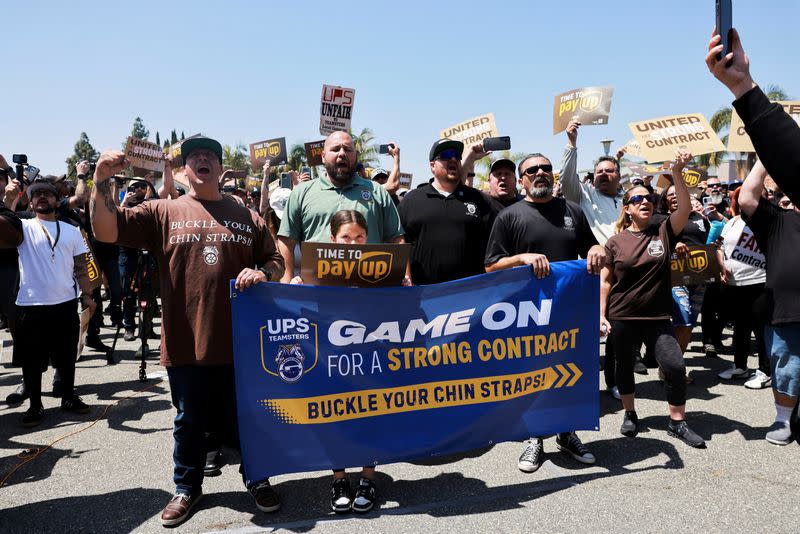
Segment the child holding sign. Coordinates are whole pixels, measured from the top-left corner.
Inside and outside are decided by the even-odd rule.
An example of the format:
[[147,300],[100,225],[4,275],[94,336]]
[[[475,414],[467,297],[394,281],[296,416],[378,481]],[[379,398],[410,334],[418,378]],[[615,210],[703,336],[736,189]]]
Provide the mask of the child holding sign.
[[[373,506],[376,498],[375,473],[375,466],[364,466],[361,473],[359,484],[354,496],[351,498],[350,484],[344,469],[335,469],[331,490],[331,509],[337,513],[345,513],[351,510],[360,513],[367,513]],[[341,244],[366,244],[368,233],[366,220],[360,212],[353,210],[340,210],[333,215],[330,222],[331,230],[331,242]],[[304,284],[301,276],[296,276],[289,283],[294,284]]]

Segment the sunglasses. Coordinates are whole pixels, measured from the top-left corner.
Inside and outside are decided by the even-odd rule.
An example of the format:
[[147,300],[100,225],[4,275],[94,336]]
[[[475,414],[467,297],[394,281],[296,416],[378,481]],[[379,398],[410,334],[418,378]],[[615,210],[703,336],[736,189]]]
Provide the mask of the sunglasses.
[[723,185],[719,184],[708,184],[707,187],[709,189],[721,189]]
[[541,165],[532,165],[526,168],[522,173],[523,175],[530,176],[537,174],[540,169],[545,172],[549,173],[552,172],[553,167],[552,164],[543,164]]
[[436,157],[436,159],[446,161],[450,159],[455,158],[459,160],[461,159],[461,153],[454,149],[450,149],[440,152]]
[[658,196],[654,194],[648,194],[646,195],[634,195],[629,198],[627,204],[632,204],[637,205],[641,203],[645,200],[652,204],[656,203]]

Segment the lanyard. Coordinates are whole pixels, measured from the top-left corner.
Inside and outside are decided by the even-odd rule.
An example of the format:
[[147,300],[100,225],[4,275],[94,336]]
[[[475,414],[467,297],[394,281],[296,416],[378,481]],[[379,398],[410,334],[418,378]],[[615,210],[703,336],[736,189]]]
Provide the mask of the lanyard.
[[60,224],[57,218],[56,221],[56,229],[57,229],[55,241],[53,241],[48,231],[45,226],[41,221],[42,220],[37,219],[37,221],[40,225],[47,239],[49,246],[51,250],[51,261],[55,264],[55,249],[59,241],[60,237]]

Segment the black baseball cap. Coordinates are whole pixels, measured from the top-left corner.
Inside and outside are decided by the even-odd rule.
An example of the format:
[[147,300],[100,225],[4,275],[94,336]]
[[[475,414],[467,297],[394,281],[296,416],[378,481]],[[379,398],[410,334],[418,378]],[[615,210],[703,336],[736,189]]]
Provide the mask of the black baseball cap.
[[490,168],[490,172],[492,172],[498,167],[503,167],[501,166],[509,167],[514,173],[516,170],[516,164],[512,160],[505,158],[500,158],[493,162]]
[[452,149],[457,151],[460,159],[463,154],[464,144],[459,141],[446,138],[442,138],[434,142],[430,150],[429,157],[429,161],[434,161],[439,154],[445,150]]
[[213,139],[205,137],[195,137],[184,140],[181,144],[181,157],[185,166],[188,155],[194,150],[201,149],[207,149],[213,151],[217,156],[220,163],[222,163],[222,155],[223,153],[221,144],[217,141]]

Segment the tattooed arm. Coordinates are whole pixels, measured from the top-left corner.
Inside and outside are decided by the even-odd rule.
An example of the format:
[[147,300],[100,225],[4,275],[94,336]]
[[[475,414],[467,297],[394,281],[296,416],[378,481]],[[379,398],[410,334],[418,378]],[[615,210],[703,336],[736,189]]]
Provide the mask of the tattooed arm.
[[117,208],[114,198],[111,177],[125,169],[128,165],[123,153],[118,151],[107,151],[102,154],[97,164],[94,176],[94,187],[90,201],[90,207],[92,227],[97,240],[111,243],[116,242],[118,237],[117,218]]

